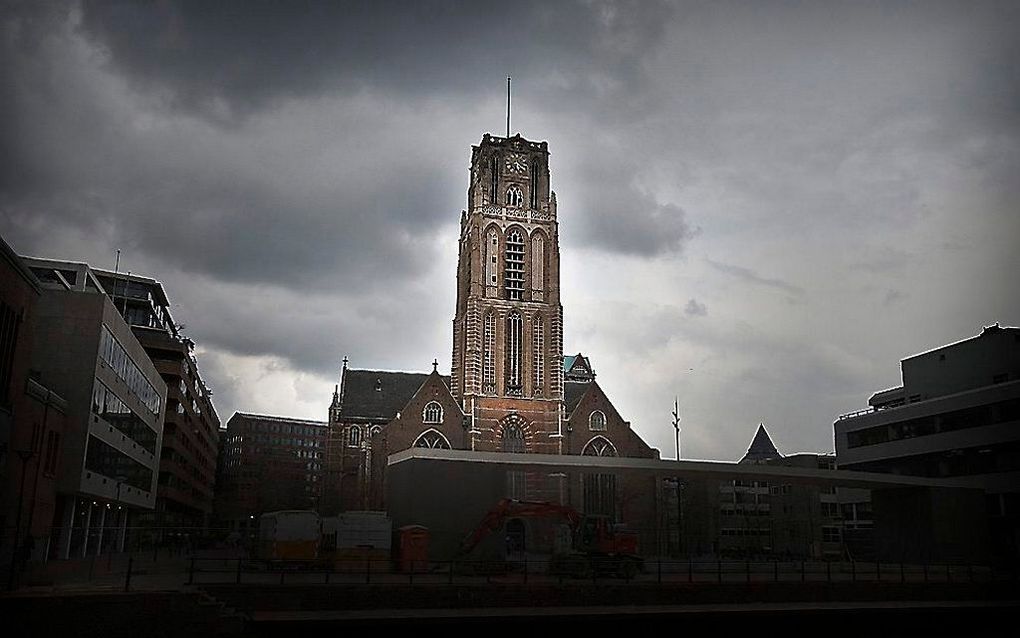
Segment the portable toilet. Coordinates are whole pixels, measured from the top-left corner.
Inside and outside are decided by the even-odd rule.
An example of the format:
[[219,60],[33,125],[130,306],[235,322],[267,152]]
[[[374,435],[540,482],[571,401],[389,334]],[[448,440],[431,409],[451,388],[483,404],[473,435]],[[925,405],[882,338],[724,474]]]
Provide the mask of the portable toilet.
[[427,571],[428,565],[429,529],[419,525],[407,525],[398,529],[398,557],[400,570],[406,573]]

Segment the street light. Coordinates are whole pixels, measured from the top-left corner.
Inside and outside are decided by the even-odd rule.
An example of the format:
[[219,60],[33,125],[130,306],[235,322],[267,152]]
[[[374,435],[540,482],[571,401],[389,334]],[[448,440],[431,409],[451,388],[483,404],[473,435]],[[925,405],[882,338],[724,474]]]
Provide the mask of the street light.
[[680,424],[682,420],[679,413],[679,407],[678,396],[674,403],[674,409],[672,413],[673,419],[672,424],[675,430],[676,438],[676,458],[679,463],[681,458],[680,441],[680,437],[681,429]]
[[[683,510],[682,487],[680,475],[675,478],[676,488],[677,506],[678,508],[677,513],[678,517],[677,522],[677,548],[678,552],[682,551],[683,536],[682,532]],[[674,402],[674,408],[672,412],[673,419],[671,423],[674,428],[676,437],[676,460],[679,465],[681,458],[680,438],[681,426],[680,428],[681,419],[679,409],[679,402],[677,397]]]
[[117,541],[116,552],[123,552],[127,523],[128,510],[125,506],[122,510],[122,505],[120,497],[121,489],[123,485],[129,478],[124,475],[119,475],[114,478],[117,483],[116,492],[116,503],[118,507],[118,512],[122,512],[118,516],[120,523],[117,535]]

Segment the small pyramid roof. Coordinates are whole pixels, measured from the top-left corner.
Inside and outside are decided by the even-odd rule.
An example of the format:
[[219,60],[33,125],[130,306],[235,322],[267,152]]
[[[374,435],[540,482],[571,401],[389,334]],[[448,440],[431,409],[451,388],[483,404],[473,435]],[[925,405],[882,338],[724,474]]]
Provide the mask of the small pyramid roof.
[[778,451],[762,423],[760,423],[753,439],[745,455],[740,462],[763,462],[772,459],[778,459],[783,457]]

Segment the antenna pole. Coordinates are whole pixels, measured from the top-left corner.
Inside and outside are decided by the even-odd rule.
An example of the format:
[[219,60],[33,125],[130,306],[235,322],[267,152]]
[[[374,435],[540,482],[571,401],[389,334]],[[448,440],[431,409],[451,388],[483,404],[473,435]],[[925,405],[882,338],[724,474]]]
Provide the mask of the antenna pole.
[[114,281],[113,296],[112,301],[116,309],[117,299],[117,295],[119,287],[119,265],[121,253],[121,249],[117,249],[116,254],[115,276]]
[[508,74],[507,81],[507,116],[506,137],[510,138],[511,123],[511,78]]

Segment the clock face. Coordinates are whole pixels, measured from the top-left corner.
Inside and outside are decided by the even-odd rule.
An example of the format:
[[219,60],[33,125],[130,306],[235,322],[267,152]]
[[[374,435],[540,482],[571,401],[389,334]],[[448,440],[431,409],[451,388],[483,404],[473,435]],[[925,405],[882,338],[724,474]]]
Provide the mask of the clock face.
[[506,156],[506,170],[509,172],[523,174],[527,168],[527,162],[525,156],[517,153],[512,153]]

